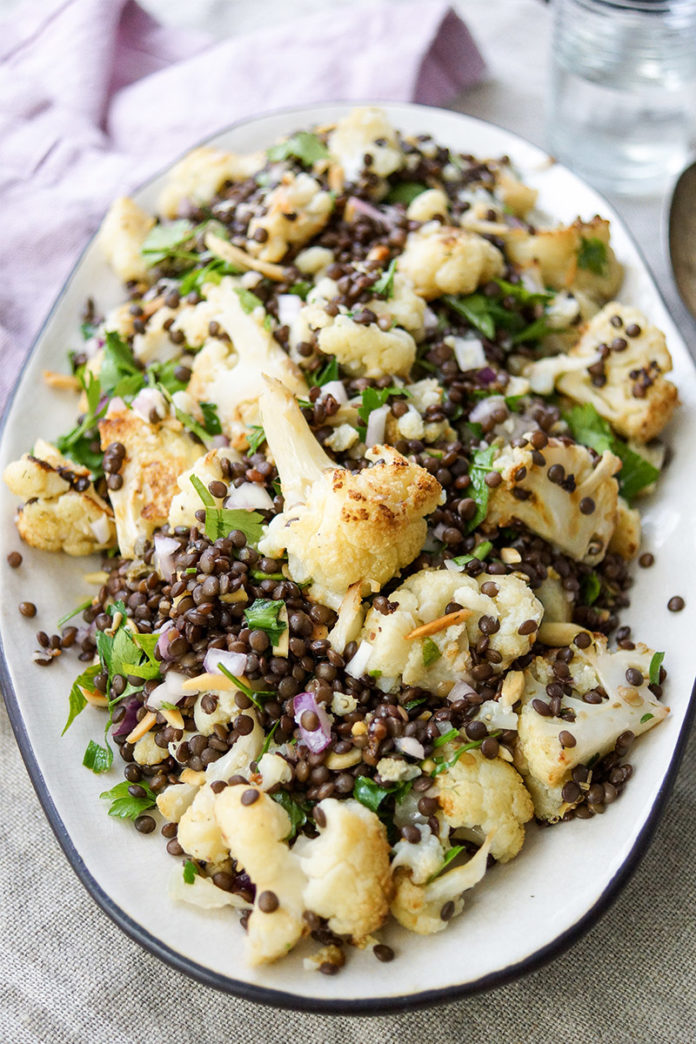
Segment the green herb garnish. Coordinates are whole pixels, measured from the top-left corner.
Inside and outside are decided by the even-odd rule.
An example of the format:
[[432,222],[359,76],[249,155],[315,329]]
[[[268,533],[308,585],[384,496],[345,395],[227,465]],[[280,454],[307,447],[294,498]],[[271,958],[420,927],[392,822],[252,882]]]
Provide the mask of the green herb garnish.
[[601,580],[596,572],[592,571],[582,579],[581,588],[583,600],[587,605],[591,605],[595,603],[601,593],[602,587]]
[[492,465],[496,452],[495,447],[489,446],[474,453],[470,466],[469,472],[471,480],[471,484],[468,491],[470,497],[476,502],[477,508],[476,513],[468,523],[467,531],[471,532],[486,518],[489,496],[489,488],[485,481],[486,475],[493,470]]
[[393,297],[394,287],[394,278],[396,271],[397,259],[393,258],[388,267],[381,275],[372,287],[372,291],[376,294],[387,299]]
[[184,865],[182,874],[184,882],[189,885],[193,885],[196,877],[202,873],[198,865],[193,860],[187,860]]
[[455,845],[448,850],[444,857],[443,862],[439,869],[427,880],[426,884],[429,884],[442,874],[445,870],[461,852],[465,851],[465,846]]
[[578,267],[589,271],[598,276],[603,276],[607,274],[608,268],[608,255],[607,248],[603,241],[595,237],[591,237],[587,238],[583,237],[577,255],[577,261]]
[[385,798],[391,795],[399,802],[410,790],[412,786],[412,781],[405,781],[398,783],[380,785],[370,778],[365,776],[360,776],[356,778],[353,790],[353,796],[370,810],[376,813]]
[[[141,253],[150,266],[157,264],[169,257],[181,256],[181,252],[178,248],[187,243],[192,237],[196,229],[192,222],[185,219],[181,219],[162,225],[155,225],[148,234],[141,247]],[[195,253],[192,258],[197,259]]]
[[305,131],[300,131],[285,140],[267,149],[266,155],[271,162],[277,162],[287,159],[296,159],[305,166],[311,166],[316,161],[328,158],[329,153],[326,147],[315,134]]
[[101,664],[93,664],[80,674],[74,682],[71,688],[69,696],[69,714],[61,735],[65,734],[75,718],[78,716],[87,704],[87,701],[82,691],[82,687],[92,690],[95,677],[101,672]]
[[83,765],[88,768],[96,774],[101,774],[109,770],[113,762],[113,752],[107,741],[104,747],[90,740],[83,757]]
[[427,637],[423,639],[422,646],[422,659],[424,667],[427,668],[433,663],[441,657],[442,653],[436,643],[431,638]]
[[474,549],[472,553],[455,557],[451,560],[457,565],[465,565],[474,559],[483,560],[486,558],[493,548],[493,544],[489,541],[483,541]]
[[257,598],[250,607],[244,610],[244,617],[249,628],[262,630],[267,634],[273,646],[277,646],[281,637],[287,629],[287,624],[279,619],[279,614],[286,604],[281,600],[270,600]]
[[665,656],[665,652],[655,652],[651,659],[649,669],[649,683],[655,685],[660,683],[661,667]]
[[458,748],[452,757],[448,760],[441,755],[434,758],[435,768],[431,774],[434,777],[451,768],[455,765],[461,756],[466,752],[480,747],[486,738],[495,738],[501,734],[501,730],[497,730],[489,733],[489,737],[484,737],[480,740],[470,742],[465,744]]
[[261,425],[253,425],[248,428],[249,433],[247,437],[249,452],[251,454],[257,453],[261,445],[266,441],[266,437],[264,429]]
[[325,365],[318,373],[309,375],[308,380],[311,386],[316,386],[320,387],[327,383],[335,381],[339,379],[339,365],[336,357],[332,356]]
[[422,183],[405,181],[397,184],[390,190],[386,198],[387,203],[402,203],[407,206],[418,196],[427,190],[428,186]]
[[284,840],[292,840],[308,820],[310,811],[310,806],[306,804],[302,804],[294,798],[287,791],[281,790],[269,795],[280,805],[284,808],[290,819],[291,825],[290,832]]
[[235,287],[235,292],[239,298],[242,309],[247,314],[251,314],[255,309],[259,307],[265,310],[263,302],[250,290],[240,287]]
[[639,491],[657,480],[660,473],[656,467],[629,447],[624,441],[614,434],[609,423],[600,416],[592,404],[577,404],[563,414],[572,436],[576,441],[592,448],[599,454],[609,450],[622,460],[622,467],[617,476],[621,494],[629,503]]
[[114,786],[111,790],[99,794],[101,798],[111,802],[108,812],[109,815],[118,818],[135,819],[148,809],[155,805],[155,795],[145,781],[141,781],[139,785],[145,792],[144,796],[134,797],[129,794],[129,781],[124,781]]

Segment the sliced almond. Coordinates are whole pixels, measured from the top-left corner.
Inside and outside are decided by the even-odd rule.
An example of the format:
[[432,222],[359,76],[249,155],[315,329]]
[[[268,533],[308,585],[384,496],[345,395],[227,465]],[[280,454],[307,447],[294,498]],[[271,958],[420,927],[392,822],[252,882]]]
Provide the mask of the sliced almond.
[[[204,674],[188,679],[181,684],[181,689],[185,692],[233,691],[237,689],[237,685],[224,675],[212,673],[204,673]],[[239,680],[247,684],[242,676]]]
[[327,179],[329,189],[339,194],[342,193],[344,185],[344,171],[340,164],[333,163],[329,166]]
[[218,596],[218,600],[227,604],[231,604],[248,601],[248,596],[244,588],[240,587],[238,590],[222,595]]
[[184,721],[180,709],[172,710],[162,707],[160,712],[167,722],[172,728],[184,730]]
[[505,547],[501,549],[500,556],[502,561],[506,564],[516,564],[522,561],[520,552],[514,548],[510,547]]
[[363,721],[357,721],[352,725],[351,732],[353,736],[365,735],[368,730],[367,724]]
[[328,768],[333,771],[340,771],[351,767],[359,763],[362,759],[362,751],[356,748],[341,754],[333,752],[327,756],[325,763]]
[[506,675],[501,688],[501,693],[500,702],[505,705],[511,707],[521,698],[525,688],[524,673],[521,671],[511,671]]
[[99,570],[100,571],[91,572],[83,574],[84,581],[92,585],[101,586],[106,583],[110,576],[105,571]]
[[560,622],[554,623],[553,622],[542,623],[537,633],[537,640],[547,645],[554,647],[561,647],[569,645],[573,640],[577,634],[584,632],[593,637],[592,632],[574,623]]
[[215,256],[246,269],[258,272],[270,279],[279,282],[286,282],[288,277],[287,270],[279,265],[261,260],[253,257],[240,248],[209,232],[205,239],[205,245]]
[[195,786],[201,786],[205,784],[206,780],[206,776],[204,771],[195,771],[187,767],[181,773],[179,778],[180,782]]
[[156,722],[156,714],[149,710],[125,738],[127,743],[133,744],[143,737],[146,733],[152,729]]
[[45,382],[49,387],[61,390],[70,390],[78,392],[82,389],[79,380],[75,376],[61,373],[49,370],[43,370],[42,375]]
[[165,304],[165,295],[161,295],[141,303],[142,314],[138,317],[142,319],[144,317],[148,318],[161,307]]
[[108,707],[109,702],[106,696],[96,691],[81,687],[80,690],[87,701],[89,703],[94,706],[101,707]]
[[473,615],[473,611],[465,608],[453,612],[419,626],[404,636],[406,640],[411,640],[428,636],[437,633],[450,627],[464,622]]

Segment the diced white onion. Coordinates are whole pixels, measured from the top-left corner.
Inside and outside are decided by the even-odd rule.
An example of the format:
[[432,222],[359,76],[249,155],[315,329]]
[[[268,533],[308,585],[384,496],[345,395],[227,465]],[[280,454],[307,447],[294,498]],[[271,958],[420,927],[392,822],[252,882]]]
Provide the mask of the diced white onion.
[[414,737],[398,737],[395,741],[395,746],[397,750],[404,754],[422,760],[425,756],[424,746]]
[[278,314],[278,320],[281,326],[284,325],[291,326],[301,310],[303,305],[302,299],[297,294],[281,294],[277,296]]
[[249,482],[233,488],[223,504],[225,508],[234,509],[253,510],[257,509],[264,510],[272,510],[273,502],[267,490],[259,484]]
[[89,524],[96,540],[100,543],[105,543],[109,540],[110,530],[109,521],[106,516],[102,516]]
[[461,371],[465,372],[486,366],[486,358],[483,346],[481,340],[475,337],[453,337],[453,349],[457,363]]
[[246,667],[246,656],[244,653],[230,652],[225,650],[213,648],[207,651],[203,661],[203,668],[207,673],[218,674],[223,674],[219,667],[219,663],[230,673],[238,677],[244,674]]
[[105,416],[108,417],[115,413],[120,412],[126,408],[125,401],[120,397],[116,396],[110,400]]
[[322,386],[320,398],[324,398],[330,394],[340,405],[344,405],[348,403],[348,397],[343,382],[339,380],[328,382]]
[[382,443],[384,440],[386,420],[391,408],[386,404],[371,412],[368,419],[365,439],[365,443],[368,448]]
[[354,656],[345,667],[345,673],[357,679],[361,678],[365,674],[372,652],[372,647],[366,640],[361,642]]
[[155,567],[162,577],[167,581],[171,581],[174,573],[174,555],[180,548],[179,542],[173,538],[160,534],[156,534],[154,538],[154,552],[153,559]]
[[470,421],[477,423],[481,423],[490,419],[493,413],[501,407],[505,408],[505,404],[504,397],[499,395],[493,395],[479,401],[472,410],[469,417]]
[[152,710],[159,710],[163,703],[176,703],[188,693],[182,688],[182,684],[188,680],[187,676],[175,671],[169,671],[165,677],[165,680],[150,693],[147,699],[147,706]]

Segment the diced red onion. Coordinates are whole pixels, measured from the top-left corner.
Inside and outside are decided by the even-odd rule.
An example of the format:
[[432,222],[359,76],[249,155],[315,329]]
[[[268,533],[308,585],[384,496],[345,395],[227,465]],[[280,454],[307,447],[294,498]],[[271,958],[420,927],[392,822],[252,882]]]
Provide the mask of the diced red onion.
[[421,760],[425,757],[425,751],[423,745],[414,737],[398,737],[395,741],[395,746],[398,751],[408,756]]
[[155,410],[159,418],[164,417],[168,411],[166,403],[162,394],[155,388],[143,388],[134,399],[131,404],[133,411],[137,413],[142,419],[149,423],[152,411]]
[[130,733],[137,723],[137,712],[142,705],[137,698],[131,697],[126,703],[126,712],[123,718],[113,730],[112,735],[116,737],[127,735]]
[[366,430],[365,443],[368,448],[383,443],[385,434],[386,419],[390,412],[390,406],[386,404],[372,411],[369,415]]
[[175,570],[174,559],[174,554],[180,550],[180,544],[176,539],[157,533],[154,538],[154,553],[153,557],[155,566],[162,577],[169,582],[172,580]]
[[297,317],[303,305],[302,299],[297,294],[281,294],[277,296],[278,314],[278,320],[281,326],[284,325],[291,326],[294,321]]
[[359,679],[365,674],[372,652],[372,646],[367,642],[362,640],[356,652],[345,668],[345,673],[352,677]]
[[260,484],[249,482],[232,489],[224,504],[225,508],[249,510],[273,510],[273,502],[267,490]]
[[382,210],[377,209],[376,207],[364,200],[350,195],[346,205],[347,210],[350,206],[354,212],[369,218],[373,221],[387,227],[392,227],[402,215],[392,207],[386,207]]
[[175,627],[172,621],[168,620],[159,631],[159,637],[156,646],[156,652],[161,660],[169,661],[173,658],[169,651],[169,647],[172,641],[181,635],[176,630],[173,635],[171,630]]
[[152,710],[159,710],[163,703],[176,703],[188,695],[187,691],[182,688],[183,683],[189,681],[187,676],[175,671],[168,671],[163,682],[152,691],[147,698],[147,706]]
[[504,398],[499,395],[493,395],[481,400],[476,403],[469,416],[469,421],[477,423],[483,423],[491,419],[493,414],[503,406],[505,406]]
[[477,379],[478,383],[485,385],[492,383],[496,380],[498,375],[496,373],[491,367],[485,367],[477,372]]
[[230,652],[226,650],[212,648],[207,651],[203,661],[203,668],[207,673],[218,674],[223,674],[218,665],[221,664],[230,673],[236,676],[242,676],[246,668],[247,657],[245,653]]
[[[106,413],[106,417],[108,417],[115,413],[123,411],[126,407],[124,400],[120,397],[116,396],[110,400]],[[99,405],[101,406],[101,401]]]
[[324,398],[330,394],[340,405],[345,405],[348,401],[348,397],[343,382],[339,380],[328,382],[322,386],[320,398]]
[[456,682],[447,696],[448,701],[454,701],[472,696],[478,696],[477,692],[469,683],[464,680]]
[[[313,694],[309,692],[303,692],[295,696],[293,704],[294,710],[294,719],[299,728],[302,741],[312,753],[318,753],[324,750],[331,743],[331,719],[322,706],[318,704]],[[319,723],[317,729],[311,731],[304,728],[301,722],[302,715],[306,711],[312,712],[317,716]]]
[[222,434],[214,435],[210,440],[209,445],[214,448],[226,448],[230,445],[230,441],[228,437]]

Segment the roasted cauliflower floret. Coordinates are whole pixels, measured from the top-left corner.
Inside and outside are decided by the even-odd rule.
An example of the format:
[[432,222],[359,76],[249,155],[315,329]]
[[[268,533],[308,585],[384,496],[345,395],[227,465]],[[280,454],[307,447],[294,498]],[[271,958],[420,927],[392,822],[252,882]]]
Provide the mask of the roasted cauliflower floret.
[[88,470],[66,459],[52,444],[38,438],[32,453],[25,454],[18,460],[7,465],[3,477],[11,492],[26,501],[16,515],[17,529],[23,540],[31,546],[48,551],[63,551],[71,555],[84,555],[114,547],[116,542],[116,529],[111,508],[95,491]]
[[623,498],[618,497],[616,523],[609,546],[609,550],[627,560],[632,559],[637,553],[640,546],[642,533],[640,512],[636,509],[632,509]]
[[147,279],[147,264],[141,253],[141,248],[150,230],[156,221],[128,197],[119,197],[111,206],[96,237],[111,268],[122,281]]
[[179,819],[177,838],[185,853],[205,862],[217,863],[228,857],[228,847],[215,814],[216,796],[209,783],[199,789],[192,802]]
[[480,285],[503,273],[503,256],[497,248],[477,234],[458,228],[442,225],[434,220],[409,235],[405,249],[398,261],[398,271],[410,280],[416,293],[428,300],[439,297],[444,294],[470,294]]
[[397,327],[384,331],[376,323],[358,324],[350,316],[339,314],[331,324],[321,329],[318,335],[318,343],[322,352],[336,357],[341,365],[353,376],[377,378],[390,374],[404,377],[408,375],[415,359],[416,345],[412,336],[406,331]]
[[[551,666],[555,656],[537,657],[525,672],[526,681],[518,723],[518,742],[516,762],[534,799],[537,816],[557,820],[570,806],[563,801],[562,790],[574,767],[587,764],[596,756],[603,756],[613,750],[619,736],[628,730],[638,736],[667,717],[669,709],[656,700],[648,688],[649,672],[653,652],[640,642],[634,650],[608,651],[606,639],[596,634],[587,649],[573,646],[574,655],[569,665],[572,695],[562,697],[561,709],[574,714],[574,720],[539,714],[532,702],[541,699],[548,706],[547,684],[556,679]],[[582,697],[590,691],[602,697],[599,703],[585,702]],[[643,678],[641,684],[632,684],[625,674],[630,668],[636,671],[633,681]],[[575,740],[573,744],[566,743],[568,734]]]
[[187,391],[195,400],[215,403],[224,432],[239,449],[247,445],[248,426],[259,423],[258,400],[264,387],[263,374],[276,377],[295,394],[306,397],[308,390],[304,378],[263,324],[265,315],[245,312],[233,280],[227,277],[216,287],[210,287],[207,301],[216,307],[215,319],[231,339],[229,344],[221,340],[210,340],[195,358]]
[[[650,323],[640,310],[612,301],[588,323],[578,343],[565,355],[531,364],[524,371],[535,390],[552,390],[553,386],[576,402],[589,403],[621,434],[643,444],[662,432],[678,402],[678,394],[675,386],[662,375],[672,370],[672,361],[662,332]],[[615,326],[611,321],[617,317],[621,320],[621,326]]]
[[[291,246],[302,246],[325,227],[333,208],[333,197],[310,175],[304,172],[297,174],[286,172],[283,176],[280,184],[269,192],[264,201],[264,213],[250,220],[248,231],[247,248],[249,253],[266,261],[280,261]],[[261,235],[256,238],[258,233],[266,234],[260,243]]]
[[[406,929],[421,934],[431,934],[444,930],[452,918],[462,912],[464,905],[462,893],[474,887],[483,877],[486,871],[491,838],[488,838],[472,859],[462,866],[446,871],[428,884],[415,884],[409,870],[399,866],[394,875],[396,891],[391,907],[392,914]],[[443,920],[441,913],[445,905],[453,902],[454,908],[451,917]]]
[[383,111],[375,106],[354,109],[336,124],[328,139],[328,149],[331,157],[341,165],[347,182],[357,182],[365,166],[364,157],[368,153],[372,158],[369,169],[381,178],[386,178],[403,166],[403,155],[399,147],[396,133]]
[[[214,449],[199,457],[190,469],[183,472],[177,479],[178,491],[172,499],[168,517],[169,525],[173,529],[177,526],[192,526],[197,525],[196,512],[200,510],[202,505],[200,497],[191,480],[192,476],[198,478],[207,489],[212,481],[219,481],[225,478],[222,467],[222,460],[236,462],[240,460],[239,453],[228,447]],[[216,506],[221,507],[224,500],[215,497]]]
[[621,285],[623,270],[610,245],[610,227],[608,221],[595,216],[589,223],[578,219],[571,225],[536,229],[534,233],[522,228],[511,228],[505,236],[507,257],[522,268],[533,262],[538,262],[543,284],[557,290],[577,290],[602,303],[611,299]]
[[[308,929],[303,917],[305,906],[303,897],[306,881],[299,858],[289,847],[286,840],[291,831],[290,819],[286,811],[266,793],[257,790],[258,797],[251,803],[245,803],[249,788],[240,785],[229,786],[218,795],[215,805],[215,817],[231,855],[246,872],[256,886],[256,899],[249,919],[245,941],[245,951],[248,962],[253,965],[268,963],[286,955]],[[264,912],[272,904],[271,895],[277,904],[268,912]]]
[[278,556],[287,550],[291,575],[296,582],[313,581],[313,596],[337,608],[351,584],[364,581],[381,586],[418,555],[428,530],[423,516],[435,509],[443,494],[439,483],[424,469],[410,462],[390,447],[376,446],[365,455],[372,465],[355,474],[337,466],[327,456],[311,432],[294,398],[279,382],[269,380],[260,405],[268,445],[278,468],[285,503],[284,512],[274,517],[258,547],[262,554]]
[[506,445],[493,461],[493,469],[499,472],[503,481],[490,492],[486,525],[508,526],[516,519],[578,561],[595,564],[605,557],[614,529],[617,516],[618,484],[614,476],[621,468],[621,460],[608,450],[596,462],[587,448],[578,444],[568,444],[552,436],[541,453],[528,444],[523,447]]
[[[489,636],[489,646],[501,656],[500,663],[491,665],[497,670],[504,670],[514,659],[528,652],[534,640],[534,633],[520,634],[519,627],[531,619],[538,627],[543,614],[543,608],[527,585],[517,576],[495,576],[496,594],[492,596],[481,591],[481,585],[492,580],[487,574],[474,578],[446,569],[425,569],[411,576],[389,596],[389,601],[397,603],[398,609],[384,616],[377,609],[369,609],[361,636],[372,648],[366,670],[380,672],[384,679],[391,679],[397,688],[399,677],[404,685],[418,685],[445,696],[454,682],[467,675],[471,667],[470,646],[476,644],[482,634],[478,623],[484,616],[498,624],[498,629]],[[446,607],[453,602],[459,604],[462,610],[445,615]]]
[[306,304],[299,312],[290,327],[290,345],[294,352],[301,342],[311,342],[316,339],[317,346],[324,354],[335,355],[340,363],[351,375],[377,378],[387,375],[408,376],[416,355],[416,341],[424,332],[425,301],[414,293],[409,281],[396,273],[394,277],[391,298],[374,297],[363,307],[374,315],[374,321],[367,323],[358,323],[345,311],[333,316],[327,311],[328,302],[338,294],[336,283],[324,277],[310,292]]
[[390,863],[390,850],[385,828],[377,816],[358,801],[351,799],[339,801],[329,797],[316,806],[323,814],[325,825],[319,827],[319,837],[303,844],[299,849],[300,862],[308,881],[303,895],[306,908],[327,919],[329,928],[339,935],[349,935],[354,943],[360,944],[368,935],[379,929],[387,917],[393,892]]
[[[490,853],[500,862],[507,862],[517,855],[523,844],[525,835],[524,824],[534,816],[532,800],[519,774],[513,766],[500,758],[486,759],[477,748],[462,754],[450,768],[435,777],[432,795],[438,797],[444,819],[451,830],[462,829],[480,831],[481,836],[491,835]],[[457,746],[451,743],[442,750],[445,758],[450,759],[456,754]]]
[[119,490],[111,490],[110,496],[114,511],[119,548],[123,557],[133,557],[143,541],[151,537],[155,529],[163,525],[167,520],[172,499],[177,489],[177,478],[199,458],[201,448],[187,435],[179,421],[169,417],[158,423],[149,423],[119,400],[113,400],[106,415],[99,423],[102,449],[115,442],[121,443],[127,451],[120,472],[123,482]]
[[407,219],[426,223],[438,217],[447,218],[449,211],[449,201],[445,192],[441,189],[427,189],[415,197],[407,208]]
[[181,215],[182,204],[189,202],[195,206],[208,203],[226,181],[242,181],[264,167],[265,157],[263,152],[241,155],[206,146],[191,151],[170,170],[158,201],[158,213],[167,218],[174,218]]

